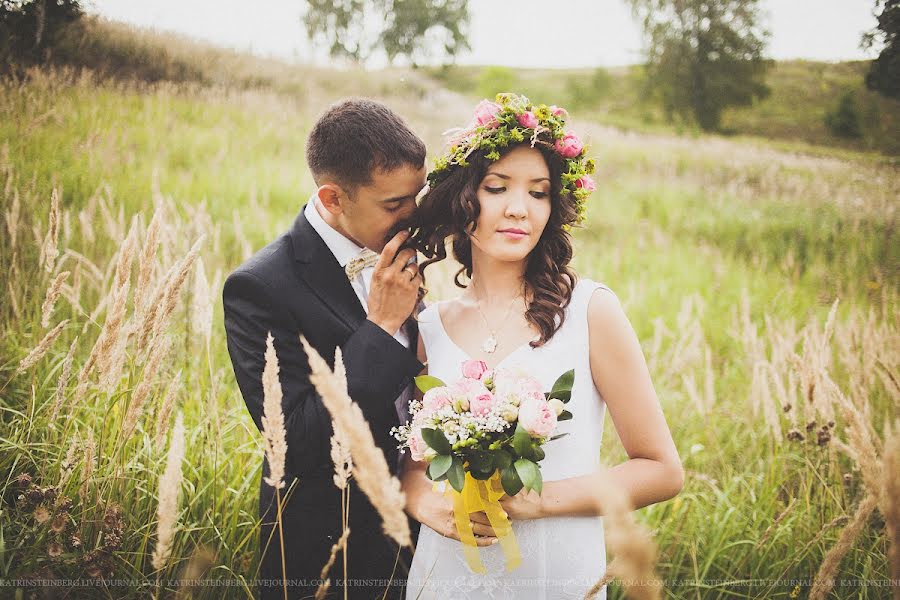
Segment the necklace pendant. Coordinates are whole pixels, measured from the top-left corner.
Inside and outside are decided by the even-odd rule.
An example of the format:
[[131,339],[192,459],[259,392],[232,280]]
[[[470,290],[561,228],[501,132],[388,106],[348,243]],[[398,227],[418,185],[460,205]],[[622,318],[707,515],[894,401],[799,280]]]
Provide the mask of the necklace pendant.
[[485,353],[492,354],[496,349],[498,344],[496,339],[492,335],[483,342],[482,349]]

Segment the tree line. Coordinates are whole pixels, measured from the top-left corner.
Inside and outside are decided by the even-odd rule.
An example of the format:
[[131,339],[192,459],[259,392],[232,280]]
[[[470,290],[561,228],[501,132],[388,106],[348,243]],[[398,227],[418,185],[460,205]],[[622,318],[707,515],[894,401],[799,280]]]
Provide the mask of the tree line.
[[[659,104],[668,118],[697,123],[703,130],[718,130],[725,108],[750,104],[770,94],[764,78],[773,61],[764,57],[770,32],[764,27],[759,0],[626,0],[643,31],[645,62],[644,94]],[[306,0],[302,20],[308,38],[335,58],[363,64],[380,53],[392,64],[401,60],[415,67],[424,63],[452,62],[459,54],[471,49],[469,42],[470,10],[468,0]],[[83,0],[0,0],[0,71],[8,72],[20,65],[50,61],[54,40],[66,26],[84,15]],[[873,11],[878,25],[862,37],[861,48],[881,48],[864,81],[868,88],[900,101],[900,0],[875,0]],[[844,94],[836,108],[825,119],[834,133],[851,137],[860,133],[852,94]]]

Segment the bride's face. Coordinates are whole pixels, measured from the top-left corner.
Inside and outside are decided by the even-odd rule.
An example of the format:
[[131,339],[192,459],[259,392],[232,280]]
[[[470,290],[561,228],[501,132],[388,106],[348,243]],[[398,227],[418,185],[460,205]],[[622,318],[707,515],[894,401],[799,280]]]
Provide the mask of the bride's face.
[[487,173],[479,185],[477,196],[481,208],[476,228],[472,236],[473,254],[481,252],[497,260],[506,261],[523,261],[537,244],[549,219],[551,208],[549,169],[540,152],[528,146],[519,146],[489,166]]

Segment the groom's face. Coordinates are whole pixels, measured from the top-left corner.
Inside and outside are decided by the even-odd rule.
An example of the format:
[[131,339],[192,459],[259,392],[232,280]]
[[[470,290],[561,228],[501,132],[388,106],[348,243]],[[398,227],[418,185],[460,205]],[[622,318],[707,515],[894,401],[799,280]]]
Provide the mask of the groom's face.
[[407,225],[416,207],[416,196],[424,185],[426,172],[423,165],[417,168],[410,165],[403,165],[391,171],[377,170],[373,172],[371,182],[367,185],[358,187],[350,197],[346,196],[342,199],[340,212],[337,216],[337,221],[344,233],[358,244],[380,253],[384,246],[393,236]]

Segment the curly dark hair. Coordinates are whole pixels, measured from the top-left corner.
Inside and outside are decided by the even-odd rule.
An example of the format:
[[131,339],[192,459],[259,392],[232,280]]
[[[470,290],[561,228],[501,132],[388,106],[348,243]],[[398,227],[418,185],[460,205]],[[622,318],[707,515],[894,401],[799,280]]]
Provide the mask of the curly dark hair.
[[[542,153],[549,170],[551,185],[551,210],[549,219],[540,239],[528,258],[525,274],[526,299],[530,294],[526,319],[540,330],[540,338],[530,343],[533,348],[545,344],[563,324],[567,307],[577,280],[576,274],[569,266],[573,253],[571,238],[564,225],[572,226],[576,223],[577,213],[571,198],[563,192],[560,175],[565,162],[552,148],[538,143],[534,148]],[[459,280],[461,275],[472,276],[472,257],[470,236],[476,227],[481,208],[476,193],[493,160],[486,158],[488,150],[482,149],[472,153],[467,160],[469,166],[457,167],[424,195],[411,223],[413,234],[407,244],[427,256],[419,269],[424,279],[427,266],[447,258],[446,241],[450,238],[454,258],[464,266],[454,275],[454,283],[461,288],[468,287]],[[500,150],[501,158],[513,149],[529,143],[512,144]]]

